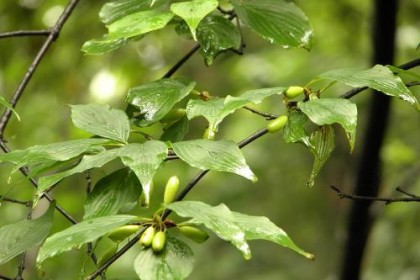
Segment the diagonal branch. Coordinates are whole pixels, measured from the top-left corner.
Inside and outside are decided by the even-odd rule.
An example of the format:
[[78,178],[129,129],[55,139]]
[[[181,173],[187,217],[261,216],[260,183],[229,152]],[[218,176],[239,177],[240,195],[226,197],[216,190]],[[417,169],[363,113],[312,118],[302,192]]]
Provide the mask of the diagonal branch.
[[[19,100],[37,68],[40,63],[51,45],[58,37],[62,29],[64,24],[72,13],[79,1],[80,0],[70,0],[67,5],[63,12],[52,29],[51,29],[47,38],[32,62],[15,92],[9,103],[14,108]],[[7,108],[4,112],[0,119],[0,137],[2,137],[4,133],[6,127],[10,119],[12,114],[11,110]]]

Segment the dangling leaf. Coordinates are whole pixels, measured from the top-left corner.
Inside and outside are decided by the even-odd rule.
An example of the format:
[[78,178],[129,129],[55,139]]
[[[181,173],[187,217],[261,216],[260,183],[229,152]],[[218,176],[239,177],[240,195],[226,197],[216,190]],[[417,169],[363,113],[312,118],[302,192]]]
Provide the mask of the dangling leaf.
[[235,173],[248,179],[256,183],[257,178],[246,163],[245,159],[241,151],[236,144],[230,141],[223,140],[221,141],[214,141],[202,139],[200,140],[192,140],[173,143],[172,146],[177,156],[192,166],[204,170],[211,170]]
[[170,8],[172,12],[180,17],[185,20],[189,27],[194,40],[197,40],[196,34],[196,30],[201,20],[207,15],[217,8],[218,4],[218,0],[194,0],[186,2],[173,3]]
[[308,132],[306,131],[305,127],[309,120],[307,116],[303,113],[299,111],[295,110],[290,110],[288,116],[288,121],[286,125],[283,130],[283,138],[286,143],[295,143],[299,142],[303,143],[307,147],[311,146]]
[[53,201],[43,216],[33,220],[26,220],[13,224],[6,225],[0,228],[0,265],[5,263],[27,250],[42,243],[49,233],[52,227],[55,204]]
[[321,126],[327,124],[339,123],[343,127],[346,132],[347,136],[350,146],[351,152],[353,149],[356,135],[357,117],[357,109],[356,105],[348,100],[339,98],[325,98],[321,99],[317,99],[311,100],[307,102],[298,102],[298,106],[304,114],[306,114],[312,122]]
[[168,235],[166,245],[162,252],[157,254],[153,252],[153,250],[149,248],[144,248],[139,254],[134,261],[134,268],[140,279],[145,280],[185,279],[192,272],[194,265],[194,256],[192,251],[189,246],[180,240]]
[[233,0],[231,1],[240,20],[265,39],[272,43],[280,45],[285,48],[294,47],[301,47],[306,49],[310,49],[313,32],[306,16],[301,9],[292,2],[283,0]]
[[314,164],[311,173],[310,177],[307,184],[311,188],[314,184],[315,179],[321,169],[329,157],[335,146],[334,141],[334,131],[332,125],[324,125],[317,130],[311,134],[310,140],[311,144],[310,150],[314,156]]

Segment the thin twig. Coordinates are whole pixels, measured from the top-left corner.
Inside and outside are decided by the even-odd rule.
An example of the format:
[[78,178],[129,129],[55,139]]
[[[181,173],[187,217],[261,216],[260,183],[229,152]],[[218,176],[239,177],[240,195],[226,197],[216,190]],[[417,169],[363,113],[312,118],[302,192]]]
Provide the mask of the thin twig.
[[13,203],[20,204],[28,207],[31,203],[31,201],[23,201],[10,198],[2,196],[0,196],[0,202],[4,202],[2,201]]
[[18,30],[20,31],[15,31],[0,33],[0,39],[5,38],[14,37],[18,37],[37,36],[46,36],[50,35],[51,31],[49,30]]
[[[15,92],[9,103],[14,108],[22,95],[27,85],[31,79],[35,71],[45,55],[49,48],[52,44],[58,37],[62,29],[64,24],[67,20],[73,11],[77,4],[78,4],[79,0],[70,0],[54,26],[51,30],[47,38],[32,62]],[[2,137],[5,129],[12,115],[12,112],[8,107],[4,112],[0,119],[0,137]]]
[[190,57],[200,49],[200,44],[197,44],[172,67],[168,70],[168,72],[161,78],[169,78],[186,62],[187,62]]
[[404,190],[399,187],[397,187],[396,190],[397,191],[406,195],[412,198],[416,199],[420,199],[420,196],[418,196],[414,194],[408,192]]
[[378,201],[385,202],[385,204],[389,204],[397,202],[420,202],[420,197],[417,196],[412,194],[407,193],[399,188],[395,189],[398,191],[410,197],[400,198],[392,198],[376,197],[364,196],[354,195],[342,192],[341,190],[334,186],[330,186],[330,188],[336,192],[339,197],[343,199],[344,198],[356,201]]
[[271,120],[277,118],[277,116],[267,113],[259,111],[250,107],[246,106],[244,106],[243,109],[247,110],[255,114],[259,115],[263,117],[267,120]]
[[[361,92],[367,89],[369,87],[357,87],[359,88],[354,88],[348,91],[339,97],[342,98],[347,99],[351,98]],[[416,59],[409,62],[403,64],[397,67],[401,69],[406,70],[416,67],[420,65],[420,59]]]
[[14,279],[1,275],[0,274],[0,279],[3,280],[12,280]]
[[[18,269],[17,275],[14,280],[23,280],[23,273],[25,269],[26,263],[26,257],[27,251],[24,251],[21,256],[20,263]],[[32,202],[29,202],[28,209],[27,219],[30,220],[32,219]]]

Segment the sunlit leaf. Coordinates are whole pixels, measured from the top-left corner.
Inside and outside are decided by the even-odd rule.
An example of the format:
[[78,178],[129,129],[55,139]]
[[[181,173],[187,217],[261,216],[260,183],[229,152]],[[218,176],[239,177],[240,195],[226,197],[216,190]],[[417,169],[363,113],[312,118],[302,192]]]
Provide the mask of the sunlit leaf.
[[310,177],[308,181],[307,185],[311,187],[314,185],[316,177],[323,166],[329,157],[335,146],[334,141],[334,131],[332,125],[326,125],[321,127],[317,130],[311,134],[310,140],[311,144],[310,150],[314,156],[314,162]]
[[86,54],[89,55],[101,55],[112,51],[126,45],[128,41],[127,39],[123,38],[110,38],[106,36],[104,38],[91,40],[84,43],[81,50]]
[[108,106],[93,104],[87,105],[71,105],[72,116],[71,114],[74,125],[79,128],[98,136],[115,140],[126,144],[130,131],[130,126],[127,115],[121,110],[113,109]]
[[186,2],[174,3],[169,7],[172,12],[180,17],[185,20],[189,27],[194,40],[197,40],[196,35],[196,30],[200,22],[204,17],[217,8],[218,4],[218,0],[194,0]]
[[310,49],[311,45],[312,33],[313,33],[307,18],[303,11],[292,2],[283,0],[233,0],[231,1],[240,20],[265,39],[272,43],[280,45],[285,48],[294,47],[300,47]]
[[230,141],[223,140],[221,141],[214,141],[203,139],[198,140],[192,140],[173,143],[172,146],[177,156],[192,166],[204,170],[211,170],[235,173],[248,179],[254,182],[258,179],[246,163],[245,159],[241,151],[236,144]]
[[13,224],[6,225],[0,228],[0,264],[4,264],[16,256],[22,253],[28,249],[41,244],[51,230],[53,223],[53,217],[55,204],[53,201],[43,216],[33,220],[26,220]]
[[109,24],[124,17],[133,13],[150,9],[153,3],[153,8],[157,8],[161,6],[167,5],[169,1],[167,0],[117,0],[115,1],[108,2],[103,5],[99,14],[101,21],[106,24]]
[[226,205],[222,204],[214,207],[199,201],[180,201],[167,205],[166,207],[176,212],[179,216],[184,217],[193,218],[189,223],[193,223],[202,224],[206,227],[211,230],[221,238],[232,243],[243,255],[245,259],[251,259],[251,252],[245,238],[245,233],[241,227],[236,224],[234,215]]
[[325,98],[321,99],[317,99],[311,100],[307,102],[298,102],[298,106],[304,114],[308,116],[310,120],[316,124],[321,125],[337,123],[341,125],[345,129],[350,145],[350,149],[353,150],[356,135],[357,117],[357,108],[355,104],[350,102],[349,100],[337,98]]
[[140,116],[138,116],[139,120],[137,124],[141,126],[146,126],[155,123],[164,117],[172,108],[175,104],[181,100],[191,92],[195,86],[195,82],[186,81],[175,79],[162,79],[157,81],[136,87],[130,89],[127,95],[127,102],[137,108],[139,111]]
[[164,250],[156,255],[151,248],[146,248],[141,251],[134,261],[134,268],[141,280],[149,280],[184,279],[192,272],[194,264],[194,256],[192,250],[185,243],[180,240],[168,235],[166,244]]
[[282,229],[278,227],[273,223],[266,217],[258,216],[251,216],[236,212],[232,212],[234,217],[235,223],[243,229],[245,233],[245,239],[248,240],[261,240],[261,239],[273,242],[277,244],[288,248],[310,259],[314,259],[314,255],[306,252],[297,246],[287,234]]
[[128,38],[140,35],[156,30],[160,29],[166,26],[171,19],[173,18],[174,14],[170,12],[162,12],[154,10],[148,10],[134,13],[126,16],[108,25],[108,29],[110,38]]
[[400,77],[394,75],[390,69],[381,65],[375,65],[374,67],[366,70],[353,68],[332,70],[319,75],[320,78],[330,79],[335,81],[339,81],[353,87],[362,87],[366,86],[388,95],[397,97],[409,103],[419,110],[420,106],[418,101],[410,91],[404,84]]
[[145,202],[148,206],[150,199],[150,195],[153,176],[162,163],[166,158],[168,152],[168,148],[165,143],[159,141],[151,140],[141,144],[134,143],[126,146],[120,149],[119,155],[124,165],[128,167],[135,173],[139,180],[141,184],[145,198]]
[[109,216],[96,218],[83,221],[64,230],[56,233],[46,239],[40,250],[36,261],[38,266],[40,266],[42,262],[49,258],[78,247],[86,243],[91,242],[120,226],[138,219],[136,216],[126,215],[115,215],[113,216]]
[[128,211],[135,206],[141,193],[141,186],[136,176],[127,167],[116,171],[100,179],[95,185],[93,191],[89,193],[84,207],[85,211],[83,220],[104,216],[112,215]]

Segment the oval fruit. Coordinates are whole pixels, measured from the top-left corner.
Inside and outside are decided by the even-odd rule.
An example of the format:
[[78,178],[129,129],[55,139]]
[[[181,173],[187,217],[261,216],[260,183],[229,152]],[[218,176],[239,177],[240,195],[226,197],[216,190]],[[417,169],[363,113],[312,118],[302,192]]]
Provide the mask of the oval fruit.
[[166,185],[164,193],[164,198],[163,203],[166,204],[173,202],[178,192],[179,186],[179,179],[177,176],[173,176],[169,178]]
[[202,243],[206,241],[209,237],[208,233],[201,229],[196,227],[190,226],[179,226],[178,228],[181,233],[192,240],[198,243]]
[[304,93],[304,88],[299,86],[292,86],[288,88],[284,93],[285,96],[290,99],[296,98],[298,96]]
[[140,226],[138,225],[125,225],[120,227],[119,227],[111,232],[108,236],[110,239],[117,243],[122,241],[134,233],[138,230]]
[[153,226],[149,226],[144,232],[141,237],[139,241],[141,245],[145,247],[149,247],[151,245],[155,235],[155,229]]
[[152,247],[153,251],[157,253],[162,251],[165,245],[166,241],[166,236],[164,232],[163,231],[159,231],[154,235],[152,243]]
[[288,120],[288,117],[285,115],[283,115],[269,122],[266,127],[269,132],[272,133],[278,132],[280,130],[285,126]]

